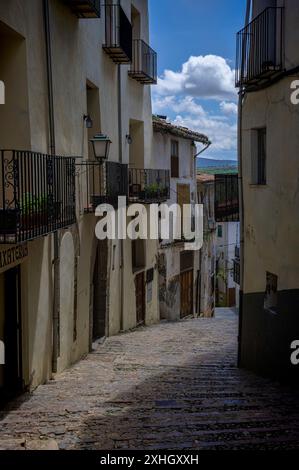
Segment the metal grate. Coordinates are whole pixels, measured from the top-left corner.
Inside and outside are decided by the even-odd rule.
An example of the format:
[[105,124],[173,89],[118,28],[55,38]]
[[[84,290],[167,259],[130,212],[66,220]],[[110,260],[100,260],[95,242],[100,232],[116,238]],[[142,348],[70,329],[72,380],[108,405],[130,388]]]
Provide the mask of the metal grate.
[[75,159],[71,157],[52,156],[35,152],[14,150],[10,151],[0,150],[0,243],[17,243],[34,239],[44,236],[61,228],[65,228],[75,223],[76,219],[75,206]]
[[170,197],[170,174],[168,170],[136,169],[129,169],[129,195],[130,201],[148,203],[160,202],[167,201]]
[[280,7],[268,7],[242,30],[237,34],[236,83],[237,87],[256,85],[262,81],[266,81],[283,70],[284,42],[284,8]]
[[238,179],[238,175],[237,174],[233,175],[215,175],[215,218],[217,223],[224,222],[228,222],[239,221],[239,196]]
[[112,205],[113,207],[117,207],[118,203],[118,196],[128,196],[128,167],[127,165],[114,162],[107,162],[103,163],[95,162],[83,162],[77,164],[81,178],[82,185],[84,212],[93,213],[98,206],[105,203]]
[[129,72],[129,76],[130,76],[138,81],[143,84],[157,84],[157,53],[144,41],[140,39],[134,39],[133,42],[133,61]]

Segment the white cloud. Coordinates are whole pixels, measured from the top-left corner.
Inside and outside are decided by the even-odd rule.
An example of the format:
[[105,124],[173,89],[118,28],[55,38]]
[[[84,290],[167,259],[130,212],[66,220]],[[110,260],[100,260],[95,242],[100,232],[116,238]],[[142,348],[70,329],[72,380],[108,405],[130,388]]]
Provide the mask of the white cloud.
[[222,112],[223,113],[227,115],[237,115],[238,113],[238,106],[233,102],[228,102],[224,101],[220,103],[220,108]]
[[205,56],[191,56],[188,61],[183,64],[180,72],[175,72],[171,70],[165,70],[163,75],[158,80],[158,85],[156,91],[159,95],[176,95],[180,94],[205,99],[212,99],[220,101],[235,100],[237,95],[234,83],[234,78],[235,72],[230,66],[227,60],[222,57],[214,55],[207,55]]
[[210,156],[211,154],[219,155],[223,152],[228,152],[235,153],[237,145],[236,139],[237,129],[236,123],[231,123],[228,121],[220,121],[206,114],[205,116],[196,118],[190,115],[180,116],[182,115],[177,115],[173,122],[178,125],[187,127],[199,132],[206,134],[212,142],[212,145],[209,151]]
[[187,96],[179,100],[174,96],[167,96],[163,97],[154,97],[153,100],[154,113],[164,112],[166,109],[170,109],[176,113],[185,112],[194,115],[205,115],[205,111],[201,105],[197,103],[193,97]]
[[[235,153],[237,145],[236,141],[237,135],[237,128],[235,116],[223,115],[214,115],[208,112],[190,96],[182,97],[171,96],[155,97],[153,101],[154,112],[157,113],[161,112],[172,116],[171,121],[175,124],[186,127],[207,135],[212,142],[212,145],[209,150],[209,155],[221,156],[221,153],[228,152]],[[225,102],[226,105],[234,105],[234,103]],[[231,108],[226,106],[225,109]]]

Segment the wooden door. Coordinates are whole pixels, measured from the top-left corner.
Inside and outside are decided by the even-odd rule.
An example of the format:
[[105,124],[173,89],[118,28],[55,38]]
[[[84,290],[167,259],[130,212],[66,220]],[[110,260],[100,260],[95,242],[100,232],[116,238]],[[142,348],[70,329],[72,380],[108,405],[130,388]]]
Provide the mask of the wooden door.
[[177,202],[181,209],[181,226],[182,238],[184,234],[183,232],[184,224],[184,205],[190,205],[191,200],[190,191],[190,185],[186,184],[178,184],[177,187]]
[[193,314],[193,269],[191,270],[185,271],[180,274],[180,287],[181,309],[180,307],[181,318],[188,316]]
[[106,309],[107,301],[107,269],[108,251],[107,240],[98,242],[96,259],[95,263],[93,279],[93,321],[92,340],[95,341],[106,336],[107,318],[107,307]]
[[3,387],[6,396],[9,397],[21,391],[23,387],[22,366],[22,341],[21,318],[21,297],[20,274],[20,267],[18,266],[5,272],[4,277],[4,286],[5,290],[4,299],[5,316],[4,325],[5,362],[4,368]]
[[142,273],[138,274],[135,279],[136,297],[136,319],[137,325],[140,325],[145,323],[145,314],[146,310],[145,299],[145,276],[143,271]]

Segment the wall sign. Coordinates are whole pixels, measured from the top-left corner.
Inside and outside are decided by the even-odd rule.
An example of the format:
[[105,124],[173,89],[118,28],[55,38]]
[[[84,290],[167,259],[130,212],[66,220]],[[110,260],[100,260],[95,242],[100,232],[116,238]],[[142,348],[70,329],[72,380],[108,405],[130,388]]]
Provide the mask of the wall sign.
[[1,272],[14,267],[24,261],[28,256],[28,244],[23,244],[21,245],[0,245],[0,272]]

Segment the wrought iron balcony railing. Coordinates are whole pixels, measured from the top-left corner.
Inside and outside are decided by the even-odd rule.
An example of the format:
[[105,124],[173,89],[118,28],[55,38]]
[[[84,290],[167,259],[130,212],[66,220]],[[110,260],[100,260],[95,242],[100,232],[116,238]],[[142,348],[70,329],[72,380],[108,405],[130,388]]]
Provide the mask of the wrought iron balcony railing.
[[100,18],[101,16],[101,0],[64,0],[65,3],[69,5],[73,13],[79,18],[86,18],[84,19],[93,18]]
[[128,75],[143,84],[157,84],[157,53],[147,44],[143,40],[139,39],[135,39],[133,42],[133,61]]
[[131,202],[151,203],[167,201],[170,197],[170,174],[168,170],[142,169],[129,169],[129,198]]
[[118,196],[128,196],[128,167],[127,165],[114,162],[107,162],[103,163],[95,162],[83,162],[77,164],[78,173],[81,178],[81,187],[84,211],[87,213],[93,213],[100,204],[106,203],[116,207],[118,203]]
[[236,84],[237,87],[247,86],[253,86],[268,80],[283,70],[284,42],[284,8],[280,7],[268,7],[242,30],[237,35]]
[[76,222],[75,205],[75,159],[71,157],[52,156],[29,151],[13,151],[0,150],[0,243],[17,243],[32,240],[46,235],[59,229],[68,227]]
[[132,60],[132,26],[124,11],[120,5],[113,5],[105,4],[105,44],[102,46],[105,51],[112,59],[116,63],[130,63]]
[[235,222],[239,221],[239,197],[238,178],[238,174],[231,175],[215,175],[215,216],[216,222]]

